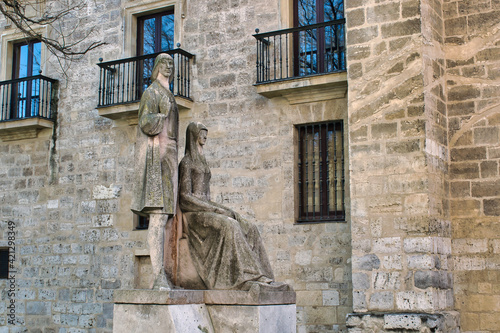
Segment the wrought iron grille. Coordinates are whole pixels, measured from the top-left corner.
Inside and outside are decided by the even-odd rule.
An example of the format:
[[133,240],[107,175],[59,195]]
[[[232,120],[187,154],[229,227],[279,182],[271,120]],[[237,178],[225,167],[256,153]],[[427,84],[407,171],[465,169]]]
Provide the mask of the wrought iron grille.
[[0,82],[0,121],[16,120],[34,117],[39,117],[48,119],[52,119],[52,112],[54,107],[53,103],[55,100],[56,86],[57,80],[40,75]]
[[345,18],[333,21],[264,33],[258,33],[253,35],[257,41],[257,59],[256,63],[257,75],[257,84],[282,80],[311,75],[328,73],[346,70],[345,49]]
[[343,121],[335,121],[301,125],[297,125],[299,142],[298,157],[298,183],[299,211],[298,222],[336,221],[345,220],[344,193],[345,180],[344,175],[344,154]]
[[173,57],[175,66],[175,76],[170,88],[174,95],[190,99],[190,76],[191,74],[190,61],[194,56],[178,47],[177,49],[146,55],[113,61],[99,63],[100,71],[99,98],[98,107],[102,107],[120,104],[130,103],[139,101],[143,92],[151,83],[150,78],[156,56],[161,53],[168,53]]

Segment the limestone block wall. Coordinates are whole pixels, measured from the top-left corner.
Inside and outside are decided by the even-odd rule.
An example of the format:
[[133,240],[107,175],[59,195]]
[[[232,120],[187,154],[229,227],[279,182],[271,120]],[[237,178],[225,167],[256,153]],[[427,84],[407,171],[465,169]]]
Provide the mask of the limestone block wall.
[[[353,308],[358,313],[349,324],[353,331],[372,325],[378,326],[376,317],[363,317],[362,313],[428,313],[451,310],[453,303],[448,262],[451,250],[446,181],[447,165],[447,129],[444,87],[443,15],[441,2],[413,1],[347,1],[347,33],[349,74],[348,111],[349,109],[353,256]],[[407,320],[397,319],[398,324],[382,324],[381,328],[393,329],[406,327]],[[419,319],[418,327],[424,323],[425,319]]]
[[[58,112],[55,131],[45,130],[36,139],[0,142],[0,183],[1,241],[7,240],[8,221],[16,222],[16,264],[19,292],[16,296],[16,327],[9,327],[9,332],[19,332],[25,329],[31,332],[112,332],[112,299],[114,290],[146,285],[149,280],[137,276],[138,272],[147,272],[146,231],[136,231],[130,209],[135,133],[136,129],[125,120],[112,120],[98,116],[97,104],[99,77],[98,58],[108,61],[130,56],[123,47],[130,42],[121,3],[113,0],[97,0],[75,15],[86,18],[78,35],[95,26],[95,38],[109,43],[71,64],[66,76],[59,72],[54,58],[46,59],[44,73],[60,81]],[[294,163],[295,149],[294,125],[316,121],[343,119],[346,130],[344,141],[348,142],[347,98],[292,106],[283,98],[268,99],[255,93],[255,39],[251,36],[256,27],[268,32],[280,28],[280,3],[265,1],[219,1],[188,1],[184,19],[176,23],[182,31],[182,48],[197,56],[192,68],[191,92],[195,102],[192,109],[181,111],[180,157],[183,157],[185,128],[191,120],[203,121],[210,131],[205,153],[212,170],[212,198],[238,211],[258,224],[277,280],[292,284],[297,292],[297,332],[336,332],[345,330],[345,315],[352,311],[351,249],[349,209],[347,222],[295,225]],[[6,326],[8,301],[6,281],[0,281],[0,326]],[[1,33],[10,32],[0,17]],[[348,186],[346,195],[347,209],[350,207]],[[65,24],[74,26],[74,15]]]
[[500,65],[498,44],[500,21],[499,14],[500,6],[496,1],[489,2],[450,1],[444,5],[447,61],[446,65],[450,147],[450,180],[451,210],[453,230],[454,283],[455,305],[461,315],[462,332],[480,331],[485,332],[497,331],[500,324],[499,317],[499,278],[498,223],[500,196],[498,179],[499,143],[500,86],[498,82]]

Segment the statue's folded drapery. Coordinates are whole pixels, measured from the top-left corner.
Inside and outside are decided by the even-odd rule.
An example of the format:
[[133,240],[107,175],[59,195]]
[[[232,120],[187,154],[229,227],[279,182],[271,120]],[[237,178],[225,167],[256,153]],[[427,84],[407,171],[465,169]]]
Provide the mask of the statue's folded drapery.
[[208,289],[244,289],[246,282],[255,281],[269,284],[273,279],[273,273],[259,233],[255,225],[251,224],[229,208],[211,201],[209,185],[211,174],[198,142],[201,131],[207,131],[201,123],[191,123],[188,127],[186,138],[186,154],[179,166],[180,180],[180,207],[187,221],[187,231],[190,253],[198,273]]

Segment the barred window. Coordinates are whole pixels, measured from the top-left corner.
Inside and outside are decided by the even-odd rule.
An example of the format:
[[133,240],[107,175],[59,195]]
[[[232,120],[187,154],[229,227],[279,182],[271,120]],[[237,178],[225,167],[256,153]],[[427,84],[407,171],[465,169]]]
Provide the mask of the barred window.
[[335,121],[301,125],[297,125],[298,135],[298,206],[298,222],[341,221],[345,219],[344,196],[345,179],[344,174],[343,124],[341,120]]

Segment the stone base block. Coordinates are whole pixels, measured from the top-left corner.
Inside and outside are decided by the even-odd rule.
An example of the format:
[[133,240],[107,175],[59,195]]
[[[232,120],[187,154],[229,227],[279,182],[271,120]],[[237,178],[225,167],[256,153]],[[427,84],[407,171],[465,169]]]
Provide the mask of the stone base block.
[[115,304],[113,314],[113,332],[117,332],[164,333],[198,332],[211,333],[215,332],[212,326],[208,311],[205,305],[199,304],[171,305],[147,304]]
[[175,290],[169,291],[141,290],[116,290],[114,297],[113,333],[129,332],[152,333],[178,333],[193,332],[216,333],[234,332],[243,333],[296,333],[296,316],[295,293],[290,291],[230,291]]
[[347,327],[349,333],[378,332],[386,332],[390,333],[399,332],[426,332],[424,333],[436,332],[459,333],[460,329],[459,316],[458,312],[450,311],[433,314],[411,313],[400,313],[370,314],[366,313],[362,314],[349,314],[347,317]]
[[207,305],[208,311],[210,315],[215,332],[220,333],[228,332],[249,333],[296,333],[296,308],[295,304],[288,304],[286,305],[265,305],[261,306],[237,305]]

